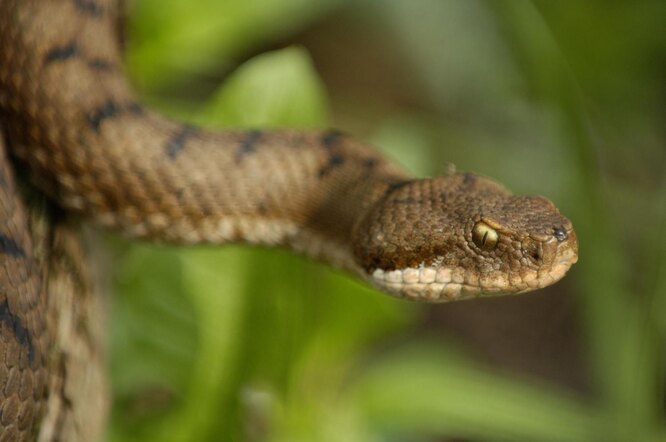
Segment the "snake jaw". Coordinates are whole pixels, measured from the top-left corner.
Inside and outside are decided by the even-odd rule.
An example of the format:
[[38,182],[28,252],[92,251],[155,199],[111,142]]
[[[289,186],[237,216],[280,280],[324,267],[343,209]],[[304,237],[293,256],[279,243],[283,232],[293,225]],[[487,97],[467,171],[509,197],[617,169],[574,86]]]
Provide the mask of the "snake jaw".
[[386,271],[377,268],[371,275],[371,282],[379,289],[397,297],[417,301],[432,303],[441,303],[460,300],[470,299],[483,296],[491,296],[514,293],[521,293],[525,291],[533,290],[540,287],[526,288],[520,292],[512,284],[510,276],[502,272],[497,271],[479,276],[460,267],[453,268],[447,267],[441,267],[437,268],[429,266],[417,268],[409,268]]
[[474,294],[469,292],[475,288],[464,284],[461,269],[454,269],[443,267],[423,266],[418,268],[410,268],[390,270],[376,269],[371,273],[371,282],[378,288],[397,297],[426,302],[442,302],[463,299],[463,293]]
[[469,268],[445,266],[442,258],[434,260],[431,264],[422,263],[418,266],[392,270],[377,268],[369,276],[371,283],[378,288],[397,297],[418,301],[437,303],[487,296],[524,293],[546,287],[559,281],[577,261],[578,251],[577,239],[573,229],[567,229],[567,239],[552,238],[541,244],[543,261],[537,266],[523,266],[514,270],[504,270]]

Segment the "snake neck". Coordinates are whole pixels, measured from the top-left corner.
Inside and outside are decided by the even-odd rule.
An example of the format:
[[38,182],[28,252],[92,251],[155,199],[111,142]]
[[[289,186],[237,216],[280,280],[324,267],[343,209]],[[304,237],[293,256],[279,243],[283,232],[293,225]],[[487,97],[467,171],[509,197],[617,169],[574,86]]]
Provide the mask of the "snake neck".
[[349,243],[354,225],[391,185],[406,179],[405,174],[367,146],[337,131],[255,130],[213,131],[166,118],[142,106],[135,98],[122,71],[122,62],[116,36],[115,2],[98,0],[94,2],[27,0],[1,0],[4,17],[0,19],[0,38],[14,43],[0,48],[0,111],[8,129],[12,152],[23,162],[35,184],[64,207],[131,236],[176,243],[210,243],[239,242],[288,246],[314,257],[351,270],[356,270]]

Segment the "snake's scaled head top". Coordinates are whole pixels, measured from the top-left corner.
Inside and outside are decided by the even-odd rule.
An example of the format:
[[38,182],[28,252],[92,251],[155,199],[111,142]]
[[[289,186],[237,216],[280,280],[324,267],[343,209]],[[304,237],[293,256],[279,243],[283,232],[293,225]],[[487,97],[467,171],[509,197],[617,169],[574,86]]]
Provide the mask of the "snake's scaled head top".
[[559,280],[577,260],[578,247],[576,235],[570,221],[561,215],[553,203],[544,197],[513,195],[494,181],[474,174],[462,173],[437,178],[409,181],[388,185],[385,195],[373,206],[354,230],[354,257],[373,284],[383,290],[398,296],[431,302],[439,302],[487,295],[525,292],[547,286]]

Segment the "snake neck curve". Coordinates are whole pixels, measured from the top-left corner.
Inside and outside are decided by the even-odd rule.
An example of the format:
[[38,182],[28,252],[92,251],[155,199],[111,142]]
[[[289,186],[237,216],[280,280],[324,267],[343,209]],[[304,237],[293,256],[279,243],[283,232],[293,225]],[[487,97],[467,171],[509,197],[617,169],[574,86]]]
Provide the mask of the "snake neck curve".
[[115,33],[117,6],[114,1],[36,0],[2,0],[2,10],[8,17],[0,22],[0,37],[15,44],[0,49],[0,110],[7,125],[14,155],[26,165],[33,182],[67,209],[74,210],[102,224],[136,237],[178,243],[210,243],[239,242],[286,246],[352,271],[359,271],[348,242],[357,219],[392,186],[407,179],[406,174],[368,147],[335,130],[315,131],[289,130],[237,130],[216,132],[166,118],[138,104],[122,71],[122,57]]

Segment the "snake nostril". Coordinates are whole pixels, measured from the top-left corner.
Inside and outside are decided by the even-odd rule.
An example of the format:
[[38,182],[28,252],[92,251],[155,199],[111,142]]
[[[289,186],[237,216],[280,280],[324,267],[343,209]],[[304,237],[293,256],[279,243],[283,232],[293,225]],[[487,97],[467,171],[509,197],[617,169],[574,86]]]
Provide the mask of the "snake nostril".
[[531,257],[533,261],[537,262],[541,259],[542,255],[540,249],[536,248],[530,251],[530,257]]
[[554,227],[553,230],[553,234],[558,241],[563,241],[567,239],[568,235],[564,227],[560,226],[561,227]]

